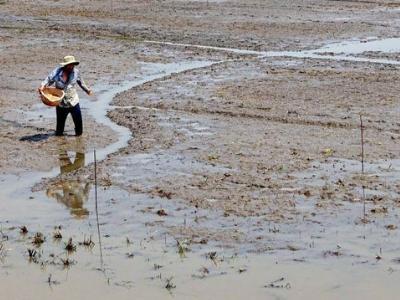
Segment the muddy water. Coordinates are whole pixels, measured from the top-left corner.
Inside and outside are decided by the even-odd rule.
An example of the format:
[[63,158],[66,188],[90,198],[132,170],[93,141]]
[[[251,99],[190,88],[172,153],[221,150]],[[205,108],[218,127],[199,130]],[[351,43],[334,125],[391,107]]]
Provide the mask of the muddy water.
[[[103,273],[87,270],[79,270],[74,267],[67,271],[60,271],[52,275],[51,279],[56,282],[49,284],[37,279],[44,278],[43,272],[37,269],[31,271],[29,276],[25,273],[16,281],[11,277],[4,277],[3,282],[9,287],[3,296],[20,295],[6,299],[30,299],[32,290],[36,291],[35,296],[46,299],[56,296],[59,299],[80,298],[83,293],[87,298],[106,299],[113,297],[120,299],[130,299],[134,296],[141,299],[211,299],[243,299],[251,295],[251,299],[334,299],[351,297],[353,299],[396,299],[397,295],[393,290],[399,277],[384,271],[378,271],[374,268],[366,268],[361,265],[353,266],[348,262],[332,258],[325,264],[317,266],[301,263],[286,263],[277,262],[270,258],[254,259],[229,257],[223,262],[216,265],[204,258],[192,257],[183,260],[166,256],[162,256],[155,260],[138,257],[127,259],[121,255],[121,259],[115,259],[112,263],[120,266],[119,271],[123,274],[121,281],[108,280]],[[173,276],[172,283],[177,287],[169,291],[164,288],[168,277]],[[160,270],[154,270],[154,263],[164,263]],[[207,269],[209,273],[202,279],[203,269]],[[152,247],[151,252],[158,251]],[[38,289],[44,284],[46,288]]]
[[396,53],[400,53],[400,38],[376,39],[378,38],[369,38],[362,40],[346,41],[337,43],[329,44],[319,49],[311,52],[317,53],[332,52],[338,54],[350,55],[359,54],[366,52],[373,52]]

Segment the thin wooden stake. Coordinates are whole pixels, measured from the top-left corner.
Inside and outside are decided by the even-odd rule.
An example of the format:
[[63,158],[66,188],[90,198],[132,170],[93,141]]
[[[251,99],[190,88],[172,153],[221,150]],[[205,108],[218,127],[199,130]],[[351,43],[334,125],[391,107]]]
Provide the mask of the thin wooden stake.
[[98,206],[97,187],[97,166],[96,151],[94,148],[94,172],[95,190],[95,207],[96,217],[98,236],[100,252],[100,257],[101,269],[103,269],[103,260],[102,249],[101,236],[99,222]]
[[360,113],[360,122],[361,138],[361,162],[362,170],[362,174],[364,174],[364,130],[362,116]]
[[364,129],[363,125],[362,114],[360,114],[360,122],[361,140],[361,162],[362,180],[362,190],[363,196],[362,194],[363,200],[363,217],[364,223],[366,220],[366,214],[365,195],[364,176]]

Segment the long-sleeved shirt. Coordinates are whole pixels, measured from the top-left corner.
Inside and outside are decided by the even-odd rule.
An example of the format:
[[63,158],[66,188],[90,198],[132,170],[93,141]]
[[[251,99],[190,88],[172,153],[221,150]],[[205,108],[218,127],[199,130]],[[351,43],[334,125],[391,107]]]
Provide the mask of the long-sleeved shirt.
[[65,107],[73,107],[79,103],[79,97],[75,88],[77,83],[87,94],[90,90],[86,85],[80,76],[79,70],[75,67],[72,72],[71,72],[67,81],[64,81],[63,76],[64,71],[63,67],[57,67],[50,73],[42,83],[42,87],[49,86],[54,84],[56,88],[63,90],[65,93],[65,97],[61,100],[60,106]]

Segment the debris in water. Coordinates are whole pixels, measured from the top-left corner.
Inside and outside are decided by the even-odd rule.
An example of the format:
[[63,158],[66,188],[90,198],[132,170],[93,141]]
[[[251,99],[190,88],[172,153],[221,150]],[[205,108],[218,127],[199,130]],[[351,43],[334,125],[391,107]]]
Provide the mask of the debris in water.
[[107,173],[106,175],[102,177],[100,181],[101,181],[101,185],[105,187],[109,187],[113,185],[112,184],[111,176]]
[[330,148],[327,148],[323,150],[322,153],[323,154],[326,156],[332,156],[334,152],[334,150]]
[[282,282],[286,279],[283,277],[278,279],[274,281],[273,281],[267,285],[263,286],[266,288],[284,288],[289,289],[291,288],[291,284],[290,283],[282,284],[277,284],[278,282]]
[[209,154],[207,158],[210,162],[211,161],[219,159],[219,156],[218,155],[214,155],[210,154],[210,156]]
[[287,248],[288,250],[292,251],[296,251],[300,250],[300,248],[292,245],[288,245]]
[[26,226],[22,226],[21,228],[20,226],[20,233],[24,235],[26,235],[28,232],[28,230]]
[[397,226],[393,224],[388,224],[390,225],[386,225],[385,228],[388,230],[393,230],[397,229]]
[[208,242],[209,241],[205,238],[202,238],[199,242],[199,244],[207,244]]
[[323,254],[324,257],[331,256],[337,256],[337,257],[342,255],[341,252],[337,251],[333,251],[329,250],[327,252],[326,250]]
[[363,217],[358,220],[360,221],[356,221],[356,224],[361,224],[359,223],[363,224],[367,224],[371,222],[370,220],[365,217]]
[[44,235],[42,233],[38,232],[34,235],[32,242],[34,244],[39,247],[43,242],[44,244],[45,239]]
[[160,188],[156,187],[155,190],[156,193],[159,197],[164,198],[171,199],[172,197],[172,193],[164,190]]
[[370,210],[372,214],[373,213],[377,213],[375,214],[382,213],[387,213],[388,211],[387,207],[377,207],[375,208],[374,208]]
[[156,211],[157,215],[162,216],[167,216],[168,215],[166,211],[164,209],[160,209]]
[[210,273],[209,269],[203,266],[202,266],[199,271],[200,275],[194,274],[191,276],[195,278],[203,279]]

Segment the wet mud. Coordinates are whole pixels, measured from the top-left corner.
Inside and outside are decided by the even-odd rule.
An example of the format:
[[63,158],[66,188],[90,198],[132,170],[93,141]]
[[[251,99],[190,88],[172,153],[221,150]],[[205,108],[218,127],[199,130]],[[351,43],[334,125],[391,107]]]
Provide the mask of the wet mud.
[[[295,3],[270,1],[173,1],[155,2],[113,1],[109,3],[84,1],[72,9],[67,1],[14,4],[7,0],[0,3],[0,60],[2,64],[0,103],[0,286],[6,299],[68,299],[74,297],[131,299],[133,295],[140,298],[215,299],[333,299],[350,297],[354,299],[396,298],[398,293],[399,265],[398,245],[399,173],[398,70],[400,50],[397,33],[397,19],[400,12],[396,4],[386,1],[299,1]],[[63,56],[71,53],[79,57],[81,74],[96,93],[93,98],[81,97],[84,119],[84,137],[74,138],[72,120],[67,121],[66,136],[54,137],[55,111],[42,105],[36,92],[38,84]],[[361,133],[360,114],[364,122]]]

